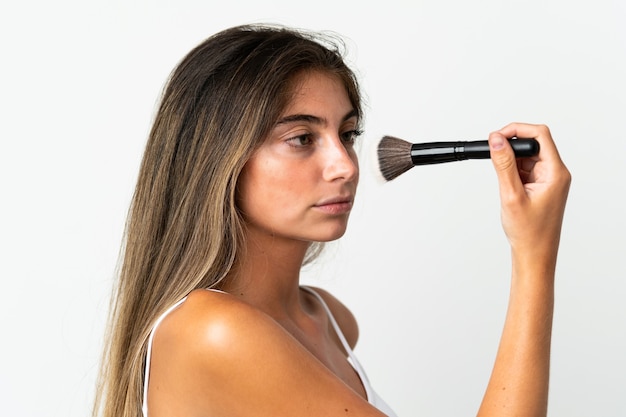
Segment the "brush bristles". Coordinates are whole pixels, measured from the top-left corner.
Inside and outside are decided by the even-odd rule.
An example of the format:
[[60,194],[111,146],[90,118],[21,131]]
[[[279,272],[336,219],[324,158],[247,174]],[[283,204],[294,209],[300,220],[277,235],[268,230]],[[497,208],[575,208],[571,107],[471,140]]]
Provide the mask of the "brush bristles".
[[379,168],[382,175],[386,181],[390,181],[412,168],[414,165],[411,159],[411,143],[395,137],[388,136],[384,136],[378,145],[377,151],[378,155]]

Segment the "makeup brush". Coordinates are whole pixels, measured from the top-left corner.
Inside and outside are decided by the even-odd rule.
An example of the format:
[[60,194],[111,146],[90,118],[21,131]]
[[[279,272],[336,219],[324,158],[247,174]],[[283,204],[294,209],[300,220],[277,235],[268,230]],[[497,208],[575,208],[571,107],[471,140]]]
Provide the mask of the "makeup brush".
[[[384,136],[378,145],[377,151],[379,168],[384,180],[390,181],[417,165],[423,165],[434,164],[472,159],[490,159],[489,146],[487,140],[477,141],[457,141],[443,142],[411,143],[396,137]],[[514,138],[508,139],[517,157],[528,157],[536,155],[539,151],[539,143],[534,139],[521,139]]]

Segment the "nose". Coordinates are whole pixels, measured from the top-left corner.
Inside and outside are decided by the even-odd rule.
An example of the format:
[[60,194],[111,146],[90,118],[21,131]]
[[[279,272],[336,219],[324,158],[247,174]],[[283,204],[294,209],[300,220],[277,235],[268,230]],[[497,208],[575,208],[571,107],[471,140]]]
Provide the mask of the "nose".
[[357,180],[359,173],[358,159],[353,145],[345,145],[338,136],[331,140],[327,141],[327,145],[322,156],[323,160],[323,176],[326,181],[331,181],[342,180],[347,182]]

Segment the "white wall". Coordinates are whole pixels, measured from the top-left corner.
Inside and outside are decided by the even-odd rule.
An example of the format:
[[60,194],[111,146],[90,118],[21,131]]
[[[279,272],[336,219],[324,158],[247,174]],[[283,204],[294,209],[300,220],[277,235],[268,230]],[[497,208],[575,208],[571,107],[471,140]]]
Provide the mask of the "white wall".
[[[0,365],[0,414],[7,416],[86,416],[89,411],[110,287],[126,212],[155,103],[166,76],[184,54],[209,34],[234,24],[265,21],[340,32],[350,41],[353,60],[367,94],[366,149],[386,133],[415,141],[487,138],[488,133],[514,120],[548,124],[574,177],[565,220],[558,276],[550,404],[551,416],[626,416],[626,290],[624,196],[626,89],[626,5],[620,0],[585,2],[527,0],[523,1],[388,1],[369,4],[362,1],[170,1],[42,1],[6,2],[0,7],[0,193],[0,278],[2,283]],[[379,393],[403,416],[465,416],[474,414],[484,390],[496,349],[508,294],[508,249],[500,227],[495,176],[488,161],[467,161],[443,166],[417,167],[389,184],[376,183],[368,157],[364,158],[361,190],[348,235],[325,254],[323,265],[307,270],[303,281],[329,288],[355,312],[362,326],[358,353]]]

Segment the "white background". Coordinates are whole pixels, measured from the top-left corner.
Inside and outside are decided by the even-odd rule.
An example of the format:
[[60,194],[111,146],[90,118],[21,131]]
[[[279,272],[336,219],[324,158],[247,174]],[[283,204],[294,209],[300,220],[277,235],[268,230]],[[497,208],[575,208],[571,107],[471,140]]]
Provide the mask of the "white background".
[[[620,0],[572,1],[523,0],[437,1],[273,1],[40,1],[4,2],[0,9],[0,257],[1,300],[0,307],[0,415],[80,417],[89,414],[108,301],[124,220],[156,102],[167,75],[185,53],[210,34],[236,24],[263,21],[338,32],[350,43],[350,59],[361,79],[367,102],[364,155],[384,133],[414,141],[486,139],[488,133],[512,121],[548,124],[573,175],[560,252],[554,329],[550,409],[552,417],[626,416],[626,290],[624,196],[626,93],[626,3]],[[369,157],[362,157],[362,182],[348,235],[328,250],[318,266],[307,270],[303,281],[330,289],[355,312],[362,330],[357,352],[377,390],[401,416],[470,416],[476,411],[489,375],[505,313],[509,275],[508,247],[500,226],[495,176],[488,160],[415,168],[388,184],[377,183]]]

